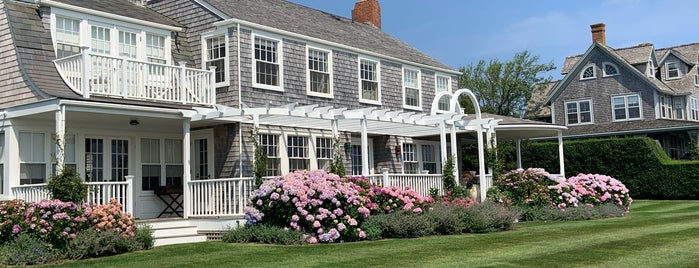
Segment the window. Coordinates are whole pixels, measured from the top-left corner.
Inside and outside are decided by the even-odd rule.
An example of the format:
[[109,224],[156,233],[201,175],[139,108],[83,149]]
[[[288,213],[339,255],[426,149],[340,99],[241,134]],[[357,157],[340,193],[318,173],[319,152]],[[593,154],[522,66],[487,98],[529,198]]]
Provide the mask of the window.
[[415,144],[405,143],[402,146],[402,150],[403,172],[406,174],[418,174],[418,163],[415,150]]
[[679,78],[681,75],[679,68],[679,66],[677,62],[668,62],[667,64],[666,62],[666,67],[667,79]]
[[86,181],[104,181],[104,140],[96,138],[86,138],[85,141],[85,163]]
[[[445,92],[451,92],[451,78],[447,76],[436,75],[435,81],[435,85],[436,93]],[[447,96],[442,96],[438,103],[438,111],[450,111],[450,98],[447,94]]]
[[166,185],[175,186],[183,186],[183,154],[182,141],[175,139],[165,139],[164,142],[165,146],[164,151],[165,173]]
[[316,149],[317,169],[323,169],[329,172],[331,162],[333,157],[332,152],[333,154],[333,142],[331,138],[327,138],[317,137],[316,140]]
[[675,97],[674,99],[673,97],[674,113],[674,119],[684,119],[685,99],[685,97]]
[[420,72],[419,70],[404,68],[403,72],[404,104],[404,108],[420,109],[421,105],[420,100]]
[[137,44],[136,33],[127,32],[123,31],[119,31],[119,41],[118,39],[119,55],[121,57],[125,57],[133,59],[137,58]]
[[360,101],[362,101],[376,104],[380,103],[379,73],[378,62],[365,59],[360,59],[359,64],[359,69],[360,73],[359,77],[360,81]]
[[281,85],[280,50],[279,41],[278,41],[257,36],[254,39],[254,65],[253,70],[254,86],[268,89],[281,90]]
[[313,48],[308,48],[307,54],[308,56],[308,92],[310,95],[323,96],[332,96],[332,83],[331,60],[331,55],[329,51],[321,50]]
[[56,46],[56,58],[62,58],[81,53],[80,42],[80,21],[78,20],[60,17],[56,17],[56,30],[55,34]]
[[115,139],[111,141],[111,181],[125,181],[125,176],[129,175],[128,166],[129,166],[128,161],[129,160],[128,153],[128,140],[121,140]]
[[428,171],[429,174],[438,174],[437,169],[438,168],[436,155],[435,145],[427,144],[422,144],[421,149],[422,171]]
[[150,62],[162,64],[166,64],[165,47],[165,37],[152,34],[146,34],[146,61]]
[[583,80],[588,79],[592,79],[596,77],[595,67],[593,64],[589,64],[591,65],[586,66],[583,71],[580,75],[580,79]]
[[142,174],[141,173],[142,181],[141,189],[145,191],[150,190],[154,190],[160,185],[161,171],[160,146],[160,139],[141,139],[141,152]]
[[351,170],[352,170],[351,174],[354,175],[363,175],[362,172],[362,154],[361,145],[357,145],[353,144],[351,146],[351,151],[350,155],[351,161]]
[[110,29],[108,28],[93,25],[91,28],[91,51],[95,53],[103,54],[108,55],[111,53],[111,42]]
[[622,121],[627,120],[640,119],[641,117],[640,99],[639,95],[629,95],[627,96],[617,96],[612,98],[613,111],[614,121]]
[[45,133],[19,132],[19,139],[20,163],[20,184],[37,184],[46,182],[46,166]]
[[574,125],[581,124],[592,123],[591,108],[591,100],[580,100],[578,101],[571,101],[565,103],[566,111],[567,125]]
[[672,98],[668,96],[664,95],[660,95],[659,97],[660,117],[663,118],[672,118]]
[[308,137],[298,136],[287,136],[287,156],[289,160],[289,172],[292,172],[296,170],[308,170],[310,166],[310,159],[308,151],[309,148],[308,143]]
[[607,77],[608,76],[614,76],[619,74],[619,72],[617,66],[611,63],[606,62],[604,63],[603,64],[603,76]]
[[267,172],[266,176],[280,176],[281,174],[279,150],[279,136],[266,134],[260,134],[259,137],[260,145],[267,156]]
[[[174,139],[142,139],[141,142],[142,181],[142,190],[146,191],[150,190],[154,190],[163,183],[162,178],[165,173],[165,185],[170,186],[181,187],[183,178],[182,145],[182,141]],[[160,145],[163,144],[164,148]]]
[[694,78],[694,82],[695,86],[699,87],[699,74],[695,74]]
[[227,48],[227,39],[225,35],[221,35],[217,36],[205,38],[205,68],[208,69],[212,66],[216,67],[215,74],[215,81],[219,87],[226,84],[228,80],[227,69]]
[[655,70],[654,61],[653,63],[652,59],[649,59],[648,63],[647,76],[650,78],[655,78]]
[[208,146],[209,140],[205,138],[195,139],[194,142],[194,178],[196,180],[204,180],[211,179],[211,175],[209,171],[209,162],[210,164],[209,155],[209,148]]
[[695,121],[699,121],[699,100],[698,102],[697,98],[691,97],[690,100],[690,106],[691,116],[691,120]]

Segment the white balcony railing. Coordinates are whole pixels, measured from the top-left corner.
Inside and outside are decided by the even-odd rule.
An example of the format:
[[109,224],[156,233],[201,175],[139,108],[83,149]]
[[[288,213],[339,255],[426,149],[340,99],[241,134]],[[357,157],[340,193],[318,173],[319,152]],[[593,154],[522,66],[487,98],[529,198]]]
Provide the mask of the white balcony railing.
[[[115,198],[122,206],[122,212],[133,214],[133,176],[126,176],[126,180],[117,182],[87,182],[88,186],[88,191],[86,201],[90,203],[94,203],[98,205],[109,204],[111,198]],[[46,187],[46,183],[41,184],[34,184],[11,187],[13,195],[15,199],[21,199],[27,202],[38,202],[42,200],[51,198],[50,194]]]
[[210,106],[215,104],[215,89],[214,66],[209,70],[187,68],[183,62],[178,66],[139,61],[124,57],[120,58],[111,56],[90,53],[89,48],[84,47],[82,53],[55,60],[54,63],[60,75],[72,90],[86,98],[93,95],[152,101],[193,105],[205,105]]

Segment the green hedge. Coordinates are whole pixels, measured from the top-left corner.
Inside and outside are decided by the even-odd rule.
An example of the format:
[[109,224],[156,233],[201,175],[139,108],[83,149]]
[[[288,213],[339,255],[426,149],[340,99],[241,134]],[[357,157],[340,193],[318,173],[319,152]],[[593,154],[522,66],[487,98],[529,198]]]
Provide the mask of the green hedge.
[[[604,174],[618,179],[628,187],[633,198],[659,199],[699,199],[699,161],[685,161],[671,160],[652,139],[644,137],[635,137],[631,138],[617,138],[574,140],[564,141],[565,170],[567,176],[583,173]],[[559,169],[558,152],[558,144],[554,142],[530,142],[522,144],[522,167],[541,167],[553,173],[557,173]],[[509,144],[498,144],[506,151],[512,151],[504,148],[513,146]],[[510,158],[513,156],[504,156]]]

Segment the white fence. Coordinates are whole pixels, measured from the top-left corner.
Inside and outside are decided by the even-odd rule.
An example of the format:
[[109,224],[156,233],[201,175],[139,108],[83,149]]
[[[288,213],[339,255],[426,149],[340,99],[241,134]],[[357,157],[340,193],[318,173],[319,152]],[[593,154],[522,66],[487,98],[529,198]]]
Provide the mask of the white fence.
[[185,215],[194,217],[203,216],[219,216],[244,215],[244,208],[249,200],[250,195],[254,187],[254,178],[228,178],[226,179],[196,180],[188,182],[190,196],[185,205]]
[[[85,202],[94,203],[98,205],[109,204],[111,198],[115,198],[122,206],[122,212],[133,214],[133,176],[126,176],[126,180],[117,182],[87,182],[88,186],[88,192]],[[42,200],[51,198],[50,194],[46,187],[47,184],[37,184],[23,185],[12,187],[12,192],[15,199],[21,199],[27,202],[38,202]]]
[[409,187],[424,196],[429,195],[432,188],[438,189],[440,194],[443,194],[442,178],[442,174],[389,174],[386,170],[384,173],[371,175],[367,176],[371,183],[378,185],[389,186],[396,186],[405,189],[405,186],[411,186]]
[[211,105],[215,104],[215,84],[214,71],[188,68],[182,63],[178,66],[133,60],[125,57],[121,58],[103,55],[89,54],[89,48],[83,48],[83,53],[59,59],[54,61],[59,73],[66,82],[75,92],[84,96],[96,95],[175,103]]

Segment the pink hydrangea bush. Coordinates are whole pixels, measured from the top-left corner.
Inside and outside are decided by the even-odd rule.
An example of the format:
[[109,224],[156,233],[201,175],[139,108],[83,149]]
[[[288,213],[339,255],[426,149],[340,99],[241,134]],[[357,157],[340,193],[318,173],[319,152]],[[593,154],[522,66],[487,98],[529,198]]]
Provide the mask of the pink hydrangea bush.
[[502,199],[509,203],[516,206],[539,207],[549,206],[551,200],[549,186],[557,183],[552,179],[556,178],[543,169],[539,168],[529,168],[527,169],[518,169],[507,172],[494,181],[494,185],[502,196],[499,196],[498,199]]
[[120,213],[121,205],[112,200],[112,204],[106,205],[83,204],[79,206],[72,202],[63,202],[59,200],[43,200],[39,202],[27,203],[21,200],[13,200],[0,203],[0,241],[9,241],[22,233],[35,235],[55,248],[62,248],[81,231],[92,228],[102,231],[109,229],[117,231],[124,236],[134,237],[135,227],[134,219],[128,215]]
[[441,203],[448,206],[459,206],[467,208],[469,208],[478,203],[478,201],[474,198],[469,196],[467,197],[457,197],[450,191],[448,191],[445,195],[441,197]]
[[341,178],[337,175],[328,173],[323,170],[315,170],[311,171],[297,171],[281,177],[264,181],[261,186],[251,194],[251,203],[245,210],[245,217],[250,224],[264,223],[276,226],[285,227],[303,232],[308,243],[346,241],[352,241],[365,238],[366,234],[359,227],[360,222],[371,214],[367,205],[371,203],[367,196],[363,195],[363,188],[346,179]]
[[618,180],[606,175],[592,174],[578,174],[567,179],[563,178],[556,178],[557,185],[549,186],[552,198],[552,204],[560,209],[564,209],[567,207],[576,207],[583,205],[593,207],[601,204],[610,203],[617,205],[628,211],[630,205],[633,200],[630,196],[628,188]]
[[371,201],[370,209],[379,213],[389,213],[397,211],[407,211],[415,213],[422,213],[430,204],[435,202],[431,196],[421,196],[417,191],[412,190],[410,186],[405,186],[405,190],[395,186],[385,187],[381,187],[373,185],[368,189],[368,195]]

